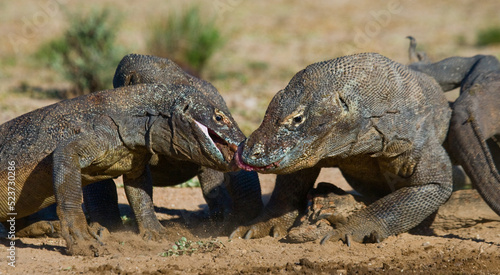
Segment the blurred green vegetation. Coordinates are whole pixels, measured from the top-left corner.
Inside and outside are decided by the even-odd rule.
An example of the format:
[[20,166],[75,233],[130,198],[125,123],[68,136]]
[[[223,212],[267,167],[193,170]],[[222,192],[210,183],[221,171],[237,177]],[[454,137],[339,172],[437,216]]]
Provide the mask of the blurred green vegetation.
[[63,98],[68,97],[68,96],[67,92],[56,88],[47,88],[49,89],[34,86],[30,85],[27,81],[21,81],[20,85],[14,88],[12,91],[18,94],[24,95],[34,99],[50,99],[54,98],[59,99]]
[[[120,60],[127,52],[115,43],[121,20],[107,8],[99,11],[93,9],[87,14],[67,14],[69,26],[63,35],[42,44],[35,54],[35,58],[41,65],[49,67],[74,85],[68,96],[76,96],[112,87],[112,80],[115,69]],[[171,12],[166,18],[159,18],[149,31],[148,54],[170,58],[184,69],[195,76],[199,76],[210,58],[224,43],[221,33],[215,23],[215,18],[203,18],[199,7],[193,6],[180,13]]]
[[112,80],[116,66],[124,54],[124,50],[117,46],[115,40],[120,20],[115,17],[110,16],[110,10],[106,9],[100,11],[92,10],[88,15],[74,14],[67,14],[69,22],[69,27],[62,36],[47,42],[41,46],[35,54],[35,58],[43,64],[49,66],[73,84],[74,90],[71,95],[80,95],[113,87],[112,86]]
[[492,26],[478,31],[477,36],[477,42],[476,42],[478,46],[485,46],[493,44],[500,44],[500,27],[496,26]]
[[184,69],[194,75],[199,76],[210,58],[216,50],[220,49],[224,43],[221,33],[215,22],[215,18],[204,18],[202,15],[198,6],[193,6],[180,13],[173,11],[166,18],[162,18],[152,25],[151,30],[151,34],[148,43],[148,49],[150,54],[168,58],[179,64]]
[[200,183],[198,179],[199,178],[193,177],[195,178],[190,179],[187,181],[183,183],[173,186],[174,187],[180,188],[189,187],[193,188],[194,187],[201,187]]
[[467,44],[467,40],[465,36],[466,35],[460,34],[455,37],[456,44],[460,46],[466,46]]

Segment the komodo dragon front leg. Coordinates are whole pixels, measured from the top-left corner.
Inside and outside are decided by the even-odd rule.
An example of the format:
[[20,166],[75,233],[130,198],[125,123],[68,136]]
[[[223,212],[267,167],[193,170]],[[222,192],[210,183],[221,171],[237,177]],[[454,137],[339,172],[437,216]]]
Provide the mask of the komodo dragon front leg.
[[[453,161],[462,166],[476,188],[490,207],[500,216],[500,142],[500,79],[500,62],[493,56],[478,55],[471,57],[452,57],[433,63],[426,61],[415,62],[409,65],[411,69],[425,73],[434,78],[440,85],[445,92],[460,87],[460,95],[453,105],[453,111],[447,141],[448,151]],[[414,37],[409,37],[411,42],[409,51],[411,56],[415,51],[416,43]]]
[[[60,145],[54,150],[53,157],[53,177],[54,191],[57,204],[57,213],[61,222],[62,236],[66,241],[70,254],[86,254],[89,247],[95,255],[99,255],[98,246],[92,244],[96,239],[99,240],[99,236],[92,232],[87,225],[84,213],[81,208],[81,204],[83,200],[82,185],[82,179],[80,162],[92,161],[97,158],[102,151],[108,149],[101,146],[105,143],[95,141],[101,141],[99,136],[84,135],[84,138],[78,136],[69,141],[65,144]],[[90,163],[83,163],[84,168]],[[109,140],[115,140],[112,136]]]
[[[352,214],[344,224],[338,224],[335,229],[323,238],[322,243],[330,239],[335,240],[341,239],[349,245],[350,241],[363,242],[380,242],[389,236],[406,232],[414,227],[437,210],[440,206],[446,202],[452,192],[451,167],[450,159],[441,144],[432,139],[422,146],[428,153],[422,154],[418,159],[418,163],[413,163],[414,170],[409,178],[398,176],[392,178],[386,176],[387,184],[396,189],[392,192],[370,204],[365,208]],[[356,186],[352,179],[348,175],[346,178],[351,185]],[[385,175],[391,174],[390,170],[385,170]]]
[[165,229],[156,218],[152,200],[153,190],[151,176],[148,166],[139,177],[135,177],[132,175],[124,175],[124,186],[127,197],[136,218],[140,235],[145,239],[150,240],[157,240],[162,238],[162,234],[166,233]]
[[271,196],[270,202],[264,209],[264,211],[258,219],[253,221],[251,226],[241,226],[231,233],[230,238],[241,237],[246,239],[266,237],[270,234],[274,237],[284,237],[293,224],[299,214],[299,209],[305,209],[306,197],[308,192],[313,186],[321,168],[314,167],[289,174],[277,176],[275,187]]
[[[85,216],[81,208],[81,203],[83,199],[82,186],[82,169],[86,169],[91,164],[111,151],[117,150],[120,143],[120,137],[113,131],[98,124],[95,133],[78,135],[57,147],[53,154],[53,175],[54,191],[57,203],[57,212],[61,222],[62,235],[66,240],[71,254],[87,254],[89,247],[95,255],[100,255],[99,246],[91,244],[100,238],[95,232],[91,232],[86,222]],[[149,238],[158,238],[166,231],[156,218],[151,198],[151,179],[146,166],[147,159],[136,158],[131,160],[133,166],[137,167],[124,175],[124,182],[128,199],[138,219],[140,234]],[[118,162],[116,166],[122,166],[122,162]]]

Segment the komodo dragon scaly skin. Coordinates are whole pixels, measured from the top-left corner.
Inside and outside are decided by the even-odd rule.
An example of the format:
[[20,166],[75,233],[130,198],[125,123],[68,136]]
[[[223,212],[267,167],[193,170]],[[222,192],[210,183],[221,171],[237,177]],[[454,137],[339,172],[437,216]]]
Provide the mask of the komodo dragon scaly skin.
[[374,203],[350,216],[346,223],[333,230],[324,239],[341,239],[345,241],[380,241],[389,236],[406,231],[417,225],[448,199],[452,191],[452,175],[450,159],[442,145],[447,133],[451,110],[438,84],[430,76],[411,70],[376,53],[366,53],[342,57],[310,65],[295,75],[285,89],[278,92],[271,101],[261,125],[239,148],[235,158],[240,167],[247,170],[278,174],[274,191],[262,214],[249,226],[241,226],[233,232],[232,237],[254,238],[268,235],[283,236],[293,224],[300,210],[305,208],[306,194],[312,187],[322,167],[338,167],[351,186],[362,195],[379,198]]
[[[478,55],[471,57],[450,57],[435,63],[431,63],[425,60],[413,63],[408,66],[412,69],[430,75],[437,81],[445,92],[460,87],[460,97],[452,104],[453,111],[447,141],[448,150],[452,160],[462,166],[476,188],[491,208],[500,216],[500,177],[499,173],[500,165],[500,62],[493,56]],[[414,37],[410,37],[410,58],[416,56],[415,51],[416,43]]]
[[[261,191],[257,173],[242,170],[235,172],[224,173],[216,170],[201,166],[195,163],[186,161],[172,160],[164,156],[159,156],[158,164],[150,166],[153,186],[170,186],[182,183],[198,175],[203,195],[210,209],[211,216],[218,220],[222,219],[229,214],[228,220],[238,223],[248,222],[257,216],[263,208],[261,197]],[[209,83],[185,73],[177,64],[166,58],[145,55],[129,54],[122,59],[116,70],[113,82],[115,88],[131,85],[147,83],[181,84],[192,85],[216,103],[221,112],[230,114],[223,99],[215,87]],[[108,228],[115,228],[121,223],[118,208],[116,189],[112,181],[100,182],[86,186],[84,190],[85,206],[92,220]],[[238,127],[234,122],[232,127]]]
[[[0,201],[7,201],[7,168],[9,162],[15,162],[16,174],[15,184],[16,218],[27,216],[57,201],[57,213],[61,222],[62,235],[66,241],[69,254],[100,255],[103,249],[97,237],[87,224],[82,208],[82,187],[90,183],[123,175],[126,194],[137,220],[140,234],[146,238],[161,238],[165,230],[156,217],[151,199],[152,187],[148,162],[157,154],[183,161],[188,161],[223,171],[229,170],[230,154],[225,154],[220,151],[235,151],[235,147],[244,137],[229,114],[220,109],[214,100],[190,85],[142,84],[98,92],[64,101],[27,113],[0,126]],[[0,206],[0,221],[7,221],[9,211],[6,203]],[[221,116],[222,120],[218,121],[217,116]],[[221,145],[228,148],[221,150]]]

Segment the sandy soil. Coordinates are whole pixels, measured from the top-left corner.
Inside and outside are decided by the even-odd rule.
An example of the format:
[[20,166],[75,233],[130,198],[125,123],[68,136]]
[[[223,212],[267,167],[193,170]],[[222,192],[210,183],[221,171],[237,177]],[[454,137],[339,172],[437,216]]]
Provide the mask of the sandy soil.
[[[353,243],[350,248],[341,242],[330,242],[321,246],[318,242],[294,244],[270,237],[253,240],[234,239],[230,241],[222,230],[209,222],[202,222],[192,217],[201,213],[206,209],[200,190],[196,188],[154,188],[154,202],[158,208],[157,215],[169,231],[168,238],[160,242],[146,241],[141,239],[132,231],[113,233],[104,239],[108,254],[98,257],[70,256],[65,254],[65,241],[61,238],[23,238],[16,240],[16,267],[8,266],[6,260],[8,246],[5,240],[0,241],[4,247],[0,263],[0,274],[260,274],[377,274],[381,273],[454,274],[500,274],[500,222],[486,222],[471,227],[452,230],[436,229],[431,236],[406,234],[391,237],[378,244],[365,244]],[[213,248],[198,251],[190,255],[160,256],[171,248],[174,242],[183,237],[192,242],[200,241],[217,245]],[[339,172],[334,169],[327,169],[321,176],[320,181],[327,178],[345,188]],[[263,191],[266,195],[273,187],[273,176],[261,176]],[[123,188],[119,188],[121,203],[126,203]]]

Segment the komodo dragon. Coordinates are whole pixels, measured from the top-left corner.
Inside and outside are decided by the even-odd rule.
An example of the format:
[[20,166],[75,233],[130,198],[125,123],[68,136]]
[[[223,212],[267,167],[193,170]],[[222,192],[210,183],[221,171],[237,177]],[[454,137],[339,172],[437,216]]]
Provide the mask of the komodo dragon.
[[[498,172],[500,160],[499,140],[500,92],[499,86],[500,76],[500,65],[497,59],[492,56],[478,55],[470,58],[456,57],[448,58],[432,64],[426,57],[425,53],[416,53],[416,40],[411,36],[410,41],[409,53],[410,61],[419,61],[408,66],[411,68],[435,77],[445,91],[461,86],[461,93],[457,100],[452,104],[452,117],[447,139],[444,144],[448,149],[453,164],[463,165],[484,198],[496,214],[500,214],[500,184]],[[311,190],[306,215],[300,219],[300,225],[291,229],[286,240],[294,242],[301,242],[313,240],[323,237],[330,224],[342,223],[345,216],[363,205],[330,184],[319,183],[317,188]],[[461,192],[449,206],[448,211],[452,213],[453,204],[466,205],[480,211],[480,202],[474,201],[473,193]],[[474,223],[473,219],[479,218],[472,212],[466,223]],[[446,216],[447,210],[439,209],[441,214]],[[452,214],[456,218],[460,219],[466,216]]]
[[[235,222],[239,224],[250,221],[260,213],[263,207],[259,180],[256,172],[248,172],[243,170],[225,173],[187,161],[171,160],[165,156],[159,156],[158,164],[150,166],[153,186],[170,186],[182,183],[194,176],[198,176],[203,194],[210,210],[211,216],[217,220],[226,217],[225,221]],[[131,85],[145,83],[183,84],[192,85],[207,96],[217,102],[219,106],[224,106],[222,111],[229,112],[222,98],[216,88],[208,82],[197,78],[186,73],[176,64],[169,59],[146,55],[130,54],[122,59],[116,70],[113,82],[115,88]],[[106,182],[99,182],[84,187],[85,206],[92,221],[96,222],[109,228],[114,228],[121,223],[118,208],[116,189],[111,179]]]
[[357,191],[366,196],[378,198],[375,202],[350,216],[345,224],[338,226],[323,239],[365,242],[380,241],[389,236],[407,231],[417,225],[448,199],[452,192],[452,179],[451,162],[442,144],[446,137],[451,111],[442,91],[434,79],[375,53],[364,53],[339,58],[310,65],[295,75],[285,89],[278,92],[272,100],[267,110],[262,123],[239,147],[235,160],[242,169],[278,174],[274,191],[262,214],[251,225],[238,227],[230,237],[258,238],[268,235],[283,236],[293,224],[300,210],[305,209],[306,195],[313,185],[322,167],[338,167],[349,184]]
[[[158,158],[158,165],[150,165],[153,186],[172,186],[186,181],[194,176],[198,176],[203,195],[210,209],[210,216],[216,220],[224,219],[226,226],[229,227],[233,224],[239,224],[250,221],[258,215],[262,209],[261,190],[256,172],[248,172],[243,170],[225,173],[187,161],[171,160],[161,154]],[[176,64],[169,59],[152,56],[133,54],[129,54],[122,59],[117,68],[113,82],[114,88],[136,84],[151,83],[178,84],[192,85],[207,96],[215,100],[225,111],[229,112],[222,98],[214,86],[208,82],[201,80],[186,73]],[[118,206],[116,187],[112,179],[110,179],[86,185],[83,189],[85,207],[91,221],[112,230],[120,228],[122,223]],[[18,235],[27,236],[52,235],[58,228],[58,224],[42,219],[55,216],[47,210],[30,216],[23,230],[18,231]]]
[[408,65],[411,69],[425,73],[434,78],[445,92],[460,87],[460,95],[452,106],[453,111],[446,143],[451,159],[461,165],[472,181],[474,185],[490,207],[500,216],[500,177],[499,173],[500,165],[500,63],[494,56],[478,55],[471,57],[450,57],[435,63],[428,62],[415,53],[416,43],[414,37],[409,37],[410,41],[409,55],[411,60],[415,58],[420,61]]
[[[223,171],[228,171],[237,145],[245,138],[229,113],[217,100],[189,85],[142,84],[98,92],[57,103],[31,112],[0,125],[0,201],[6,202],[14,194],[15,208],[9,208],[7,203],[0,205],[0,221],[4,222],[12,217],[9,213],[17,213],[14,218],[21,218],[57,201],[57,213],[61,221],[62,235],[66,241],[69,254],[97,255],[103,250],[96,235],[87,224],[81,207],[82,199],[82,187],[90,183],[123,175],[126,194],[137,220],[140,234],[146,238],[161,238],[165,230],[156,217],[151,199],[152,187],[148,162],[154,161],[156,155],[164,155],[173,160],[188,161]],[[15,167],[15,179],[8,178],[10,167]],[[15,188],[15,192],[7,189],[8,185]]]

